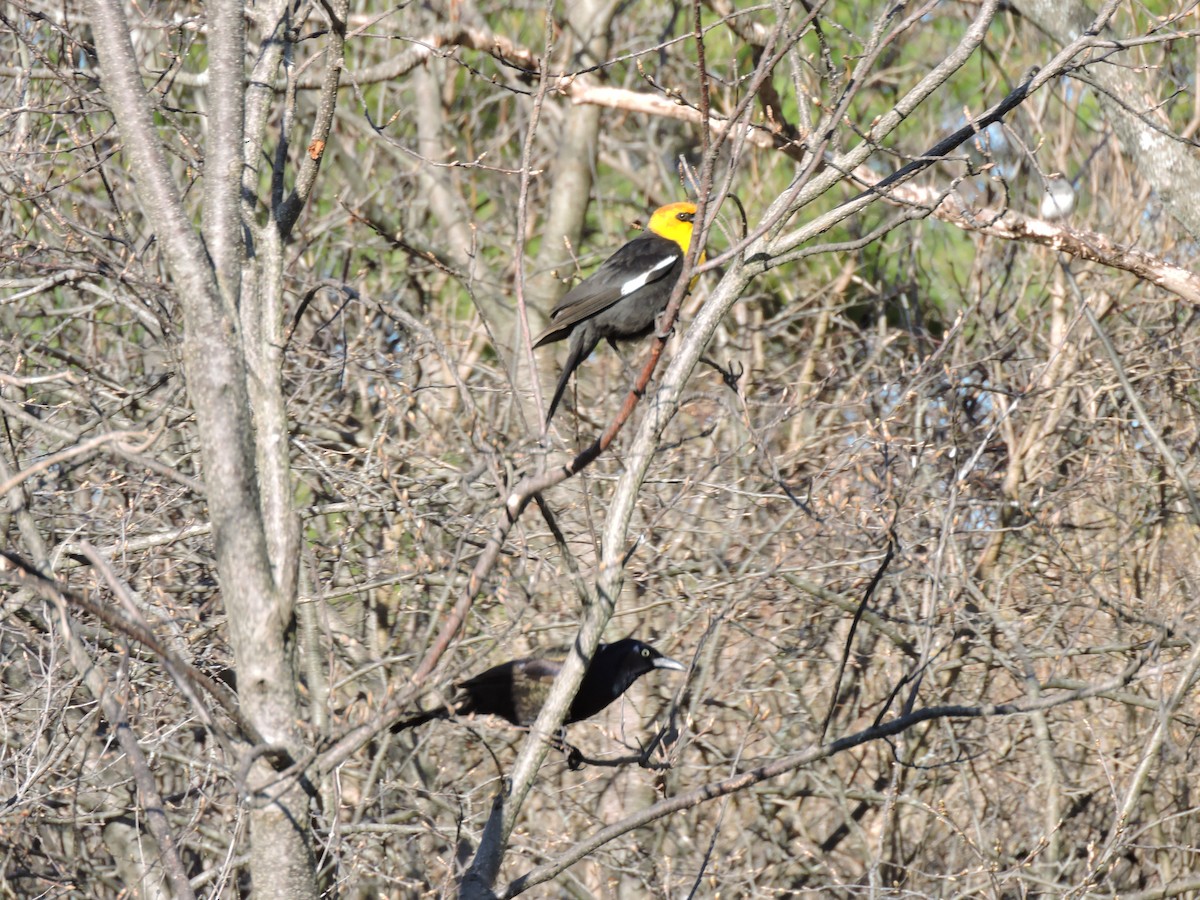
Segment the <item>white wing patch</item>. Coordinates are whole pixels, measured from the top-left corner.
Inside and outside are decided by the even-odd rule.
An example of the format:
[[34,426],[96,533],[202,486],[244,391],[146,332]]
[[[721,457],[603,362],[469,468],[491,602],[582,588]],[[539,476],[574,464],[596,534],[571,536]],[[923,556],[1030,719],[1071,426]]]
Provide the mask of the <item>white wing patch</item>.
[[674,264],[679,256],[673,255],[665,257],[648,270],[639,275],[624,282],[620,289],[620,295],[624,297],[642,288],[649,282],[651,275]]

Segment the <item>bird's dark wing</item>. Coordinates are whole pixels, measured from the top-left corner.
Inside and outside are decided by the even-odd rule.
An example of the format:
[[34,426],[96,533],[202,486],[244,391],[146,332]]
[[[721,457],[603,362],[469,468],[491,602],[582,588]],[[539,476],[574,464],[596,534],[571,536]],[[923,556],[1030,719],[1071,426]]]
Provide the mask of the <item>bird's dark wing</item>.
[[516,723],[516,715],[513,704],[513,676],[517,661],[509,661],[493,667],[458,684],[458,688],[465,696],[458,705],[459,714],[476,713],[497,715]]
[[554,679],[563,666],[560,661],[542,658],[528,658],[514,663],[511,696],[513,716],[509,719],[520,726],[529,726],[535,721],[550,691]]
[[661,280],[675,270],[675,263],[683,258],[682,250],[674,242],[647,231],[622,246],[591,275],[567,293],[550,312],[551,323],[534,341],[534,347],[565,337],[575,325],[596,315],[637,290]]
[[560,662],[540,657],[509,661],[493,667],[459,684],[459,688],[466,696],[457,708],[460,714],[472,713],[498,715],[517,725],[529,725],[536,716],[554,678],[562,667]]

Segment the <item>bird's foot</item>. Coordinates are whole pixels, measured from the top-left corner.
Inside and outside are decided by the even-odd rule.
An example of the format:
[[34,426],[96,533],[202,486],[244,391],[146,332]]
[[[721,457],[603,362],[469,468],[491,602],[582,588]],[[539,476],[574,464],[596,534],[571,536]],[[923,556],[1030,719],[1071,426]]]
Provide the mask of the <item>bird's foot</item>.
[[701,362],[705,363],[713,368],[720,374],[725,385],[736,394],[738,393],[738,384],[745,371],[744,367],[739,360],[731,360],[727,368],[723,368],[721,364],[706,356],[701,358]]
[[577,771],[583,768],[586,764],[586,760],[581,751],[566,740],[564,728],[562,733],[551,741],[552,746],[562,751],[566,758],[568,768],[573,771]]

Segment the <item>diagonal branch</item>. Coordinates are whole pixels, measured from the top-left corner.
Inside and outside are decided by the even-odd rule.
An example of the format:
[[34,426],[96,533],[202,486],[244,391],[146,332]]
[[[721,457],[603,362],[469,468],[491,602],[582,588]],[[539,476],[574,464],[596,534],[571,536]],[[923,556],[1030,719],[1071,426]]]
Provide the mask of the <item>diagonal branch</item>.
[[951,705],[922,708],[833,741],[791,754],[717,782],[709,783],[656,803],[577,842],[562,856],[515,879],[500,896],[506,900],[554,877],[605,844],[631,831],[672,814],[739,791],[862,745],[902,733],[922,723],[941,720],[986,719],[1027,714],[1082,700],[1121,688],[1131,681],[1142,664],[1139,659],[1119,675],[1101,683],[1076,690],[1008,703],[973,706]]

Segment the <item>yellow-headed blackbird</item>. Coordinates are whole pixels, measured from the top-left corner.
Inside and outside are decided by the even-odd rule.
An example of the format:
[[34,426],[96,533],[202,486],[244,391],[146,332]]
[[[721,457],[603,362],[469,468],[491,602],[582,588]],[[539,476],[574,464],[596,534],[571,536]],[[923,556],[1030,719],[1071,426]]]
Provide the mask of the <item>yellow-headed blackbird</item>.
[[692,203],[680,202],[658,208],[652,215],[646,230],[620,248],[591,275],[568,292],[550,312],[551,323],[534,341],[534,347],[571,337],[568,356],[545,417],[547,427],[560,401],[572,372],[589,356],[601,339],[605,339],[615,348],[615,341],[642,338],[654,329],[657,317],[664,311],[682,270],[684,259],[690,245],[696,208]]

